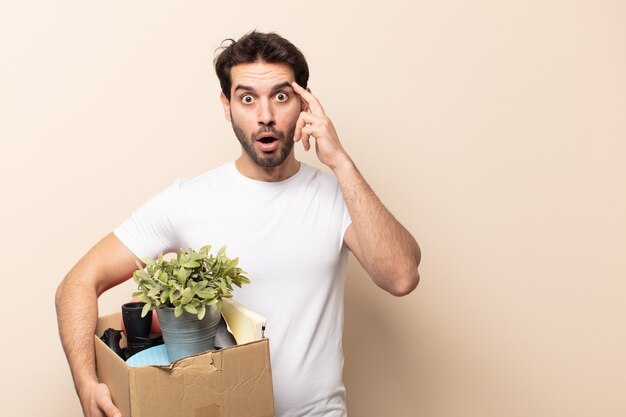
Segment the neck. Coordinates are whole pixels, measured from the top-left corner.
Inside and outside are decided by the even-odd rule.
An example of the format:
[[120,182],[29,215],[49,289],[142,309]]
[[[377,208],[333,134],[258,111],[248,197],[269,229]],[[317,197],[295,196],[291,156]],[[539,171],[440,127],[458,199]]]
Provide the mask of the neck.
[[243,175],[254,180],[269,182],[275,182],[284,180],[296,174],[300,168],[300,162],[296,160],[292,153],[281,165],[269,168],[258,166],[243,153],[235,162],[236,169]]

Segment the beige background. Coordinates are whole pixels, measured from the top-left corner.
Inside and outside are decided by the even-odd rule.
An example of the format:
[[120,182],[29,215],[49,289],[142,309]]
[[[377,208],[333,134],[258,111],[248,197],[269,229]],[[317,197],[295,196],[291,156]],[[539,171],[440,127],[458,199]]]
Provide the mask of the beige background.
[[[68,269],[94,243],[129,215],[141,202],[180,177],[191,177],[237,156],[239,148],[220,110],[217,81],[211,66],[213,51],[224,37],[238,37],[252,28],[277,31],[297,44],[308,57],[312,73],[310,85],[334,121],[346,148],[386,205],[419,241],[423,249],[422,282],[412,295],[398,300],[376,288],[352,258],[346,294],[345,375],[350,416],[503,417],[626,416],[626,86],[626,4],[622,1],[389,1],[366,4],[361,1],[265,2],[3,1],[0,5],[0,113],[2,212],[2,380],[3,416],[80,416],[80,412],[57,334],[53,302],[55,288]],[[100,310],[110,313],[131,294],[131,284],[104,294]],[[298,149],[298,157],[316,166],[315,156]]]

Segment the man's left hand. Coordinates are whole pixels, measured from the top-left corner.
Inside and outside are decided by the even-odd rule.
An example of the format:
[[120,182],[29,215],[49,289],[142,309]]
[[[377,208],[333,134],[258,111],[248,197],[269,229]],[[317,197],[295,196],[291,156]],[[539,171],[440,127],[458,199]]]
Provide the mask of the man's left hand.
[[320,161],[334,170],[350,160],[346,152],[343,148],[340,142],[332,122],[325,113],[323,108],[318,99],[310,92],[293,82],[292,86],[294,90],[308,105],[308,109],[301,112],[296,124],[294,136],[294,142],[302,141],[305,150],[307,151],[311,148],[310,139],[315,138],[315,146],[317,155]]

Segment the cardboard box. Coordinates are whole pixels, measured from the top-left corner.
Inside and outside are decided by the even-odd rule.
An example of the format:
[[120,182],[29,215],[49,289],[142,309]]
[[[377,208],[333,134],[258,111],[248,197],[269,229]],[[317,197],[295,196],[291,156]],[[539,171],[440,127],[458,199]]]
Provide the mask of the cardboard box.
[[181,359],[167,366],[156,366],[130,367],[99,339],[106,328],[121,328],[121,313],[99,317],[95,339],[95,344],[98,379],[109,387],[114,402],[124,417],[267,417],[274,416],[274,409],[269,347],[269,340],[263,337],[264,319],[232,300],[224,300],[223,314],[239,345]]

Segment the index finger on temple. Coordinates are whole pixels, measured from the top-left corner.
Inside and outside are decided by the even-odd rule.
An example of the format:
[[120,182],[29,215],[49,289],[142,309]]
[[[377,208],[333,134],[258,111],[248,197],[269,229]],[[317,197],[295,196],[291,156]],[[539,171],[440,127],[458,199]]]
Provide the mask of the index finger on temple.
[[324,111],[322,106],[318,99],[310,92],[302,87],[294,81],[295,82],[291,82],[295,92],[301,96],[308,104],[312,113],[314,114],[323,115]]

